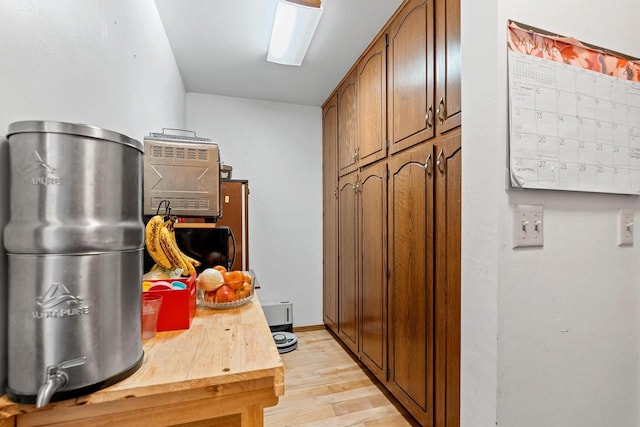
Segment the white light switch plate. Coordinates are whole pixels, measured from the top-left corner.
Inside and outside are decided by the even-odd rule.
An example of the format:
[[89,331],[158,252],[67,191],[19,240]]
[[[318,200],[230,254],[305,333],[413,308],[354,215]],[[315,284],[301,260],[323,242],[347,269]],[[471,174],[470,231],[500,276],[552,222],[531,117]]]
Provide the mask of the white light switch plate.
[[618,214],[618,223],[617,242],[618,246],[632,246],[634,237],[633,238],[634,224],[634,211],[630,209],[621,209]]
[[530,247],[543,246],[543,206],[539,205],[517,205],[514,211],[513,228],[513,247]]

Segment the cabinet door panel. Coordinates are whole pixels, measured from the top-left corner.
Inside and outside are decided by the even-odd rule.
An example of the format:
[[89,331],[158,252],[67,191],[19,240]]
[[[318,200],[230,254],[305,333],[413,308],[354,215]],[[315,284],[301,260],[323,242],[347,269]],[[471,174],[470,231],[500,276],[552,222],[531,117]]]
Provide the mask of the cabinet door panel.
[[338,214],[337,194],[338,184],[337,159],[337,98],[335,94],[331,101],[324,106],[323,113],[323,311],[324,323],[338,334]]
[[389,311],[390,363],[391,373],[390,385],[395,394],[419,421],[431,424],[433,415],[434,299],[434,277],[433,246],[434,242],[433,217],[433,170],[432,147],[431,143],[424,143],[392,158],[390,163],[389,240],[391,277],[389,284]]
[[433,53],[434,13],[432,0],[411,0],[404,7],[401,12],[394,20],[389,30],[388,87],[388,122],[390,138],[390,152],[394,153],[432,137],[434,133],[433,123],[434,109],[433,103],[434,95],[434,58]]
[[436,121],[439,133],[445,132],[461,125],[461,67],[460,44],[460,0],[437,0],[436,6],[437,38],[437,66],[437,108]]
[[358,130],[358,162],[360,167],[380,159],[386,156],[386,37],[381,37],[372,47],[362,59],[359,64],[357,70],[358,80],[357,84],[358,94],[357,99],[358,103],[357,108],[358,118],[357,122]]
[[356,152],[357,121],[356,110],[357,106],[356,101],[356,73],[352,72],[350,76],[344,81],[338,92],[338,136],[339,158],[339,174],[343,175],[357,169],[356,160],[355,156]]
[[248,198],[249,190],[247,181],[237,180],[231,180],[229,181],[221,181],[220,185],[223,204],[223,216],[219,218],[216,224],[218,226],[227,226],[231,228],[236,242],[236,251],[234,255],[234,262],[231,268],[233,270],[249,270],[248,249]]
[[360,358],[381,381],[386,381],[387,357],[386,343],[387,335],[387,319],[386,315],[387,299],[386,229],[387,225],[386,202],[387,191],[386,164],[382,163],[370,167],[363,170],[360,175],[360,184],[358,193],[360,216],[360,302],[361,306],[360,313]]
[[348,347],[354,352],[358,353],[358,291],[357,286],[358,280],[357,255],[357,240],[356,189],[357,174],[353,173],[339,179],[339,240],[339,335]]
[[460,324],[461,310],[460,303],[461,291],[460,287],[461,279],[460,273],[461,265],[461,167],[462,153],[459,133],[436,144],[435,151],[440,159],[440,166],[435,176],[436,194],[436,284],[436,341],[437,345],[436,360],[436,425],[455,427],[460,426]]

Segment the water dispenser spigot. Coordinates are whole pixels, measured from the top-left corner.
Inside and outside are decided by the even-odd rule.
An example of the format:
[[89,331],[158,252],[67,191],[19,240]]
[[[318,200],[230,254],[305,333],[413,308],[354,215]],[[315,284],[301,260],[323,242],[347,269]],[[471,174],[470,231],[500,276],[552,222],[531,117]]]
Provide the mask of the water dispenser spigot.
[[46,406],[49,402],[51,398],[57,391],[65,386],[68,382],[69,378],[64,369],[82,365],[85,363],[87,358],[83,356],[78,358],[66,361],[56,365],[49,366],[46,368],[45,379],[38,391],[36,401],[36,407],[39,408]]

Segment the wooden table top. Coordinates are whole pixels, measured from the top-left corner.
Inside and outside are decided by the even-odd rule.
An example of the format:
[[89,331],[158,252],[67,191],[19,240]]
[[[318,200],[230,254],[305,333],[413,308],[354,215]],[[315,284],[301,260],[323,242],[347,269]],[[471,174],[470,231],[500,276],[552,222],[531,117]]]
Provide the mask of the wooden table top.
[[[284,395],[284,370],[282,361],[276,347],[257,296],[253,296],[252,302],[239,307],[223,310],[199,308],[189,330],[159,332],[154,338],[144,342],[144,360],[140,369],[129,377],[109,387],[88,395],[49,404],[40,410],[50,410],[56,407],[68,407],[101,403],[174,392],[187,391],[200,388],[268,378],[272,378],[275,396]],[[6,395],[0,398],[0,422],[17,414],[37,411],[35,405],[22,405],[11,402]]]

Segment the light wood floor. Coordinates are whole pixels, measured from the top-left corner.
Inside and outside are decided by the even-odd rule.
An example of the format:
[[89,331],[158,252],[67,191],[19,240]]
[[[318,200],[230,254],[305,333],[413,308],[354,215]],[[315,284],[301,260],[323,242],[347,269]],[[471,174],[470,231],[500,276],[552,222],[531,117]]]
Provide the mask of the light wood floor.
[[285,394],[281,397],[278,405],[264,410],[264,427],[307,426],[326,427],[330,426],[387,427],[419,425],[399,406],[394,405],[387,391],[382,387],[377,385],[358,364],[326,330],[295,332],[298,339],[298,349],[281,355],[285,368]]

